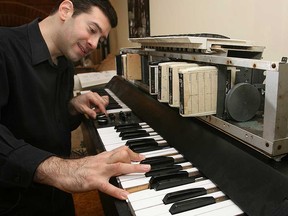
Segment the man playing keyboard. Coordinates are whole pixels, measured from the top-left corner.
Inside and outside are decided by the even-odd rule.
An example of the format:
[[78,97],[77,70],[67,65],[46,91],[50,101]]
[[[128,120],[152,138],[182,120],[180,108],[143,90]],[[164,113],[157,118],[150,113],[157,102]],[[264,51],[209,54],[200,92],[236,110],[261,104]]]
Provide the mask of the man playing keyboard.
[[75,215],[71,193],[88,191],[97,189],[122,200],[127,198],[127,192],[110,184],[108,179],[112,176],[134,172],[146,172],[150,170],[150,165],[132,165],[130,161],[140,161],[144,157],[124,147],[100,154],[79,159],[68,159],[71,149],[71,131],[79,126],[82,113],[94,119],[97,111],[105,113],[105,107],[108,103],[107,97],[91,92],[72,99],[74,69],[71,62],[79,60],[93,51],[99,43],[106,39],[111,28],[117,26],[117,16],[113,8],[108,0],[62,0],[48,17],[41,21],[35,20],[29,24],[13,28],[0,28],[0,188],[0,215]]

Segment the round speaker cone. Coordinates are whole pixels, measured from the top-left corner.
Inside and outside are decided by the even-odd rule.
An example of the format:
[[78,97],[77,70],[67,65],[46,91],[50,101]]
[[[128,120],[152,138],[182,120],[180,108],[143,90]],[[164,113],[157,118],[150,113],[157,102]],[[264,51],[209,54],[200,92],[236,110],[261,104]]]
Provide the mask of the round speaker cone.
[[253,118],[258,110],[260,106],[261,101],[261,97],[259,92],[257,88],[252,85],[248,83],[238,83],[229,91],[226,97],[225,106],[226,104],[226,110],[229,116],[233,119],[240,122],[247,121]]

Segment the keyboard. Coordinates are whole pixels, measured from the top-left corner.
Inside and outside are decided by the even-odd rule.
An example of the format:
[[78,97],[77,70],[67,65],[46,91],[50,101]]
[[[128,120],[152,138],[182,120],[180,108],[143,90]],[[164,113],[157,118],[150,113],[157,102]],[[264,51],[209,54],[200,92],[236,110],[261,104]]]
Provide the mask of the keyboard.
[[[146,163],[151,164],[152,170],[147,173],[135,173],[119,176],[116,179],[120,187],[130,192],[126,201],[129,207],[131,214],[136,216],[183,215],[240,215],[244,213],[228,196],[224,194],[218,186],[209,179],[199,170],[173,147],[147,123],[138,118],[129,108],[127,109],[113,112],[114,117],[108,116],[108,120],[105,125],[96,123],[97,130],[105,150],[109,151],[124,145],[128,146],[134,151],[145,155],[146,159],[141,163]],[[112,101],[120,101],[117,96],[106,90],[113,99]],[[128,107],[123,102],[121,106]],[[107,111],[110,112],[110,107]]]
[[[179,115],[179,111],[167,104],[161,103],[154,97],[144,92],[126,80],[118,76],[113,78],[105,87],[115,94],[128,107],[130,111],[120,110],[107,116],[107,121],[102,121],[87,119],[83,119],[83,135],[88,154],[93,155],[105,150],[109,150],[122,145],[128,145],[135,151],[146,155],[147,162],[152,163],[153,171],[144,176],[138,173],[120,176],[110,179],[111,183],[119,187],[125,188],[131,192],[126,201],[115,199],[103,193],[99,193],[105,214],[113,216],[145,215],[153,215],[156,211],[158,215],[172,214],[170,208],[173,213],[183,211],[174,215],[184,215],[201,214],[197,211],[204,210],[201,215],[226,215],[226,210],[233,215],[246,215],[261,216],[280,215],[287,212],[288,171],[287,158],[283,158],[281,162],[271,160],[237,140],[204,123],[196,118],[184,118]],[[187,188],[190,202],[179,203],[175,190],[180,192],[181,199]],[[191,198],[191,191],[196,194],[195,190],[202,194],[202,191],[208,190],[207,194],[197,196],[205,199],[193,201],[196,197]],[[123,134],[125,139],[118,137],[120,132],[114,128],[118,125],[127,132]],[[207,203],[216,198],[216,203],[200,207],[200,203]],[[171,179],[157,176],[163,170]],[[172,198],[173,202],[163,205],[160,201],[170,202]],[[192,206],[199,207],[195,209],[186,209]],[[171,207],[176,202],[178,207]],[[165,163],[165,167],[158,167]]]

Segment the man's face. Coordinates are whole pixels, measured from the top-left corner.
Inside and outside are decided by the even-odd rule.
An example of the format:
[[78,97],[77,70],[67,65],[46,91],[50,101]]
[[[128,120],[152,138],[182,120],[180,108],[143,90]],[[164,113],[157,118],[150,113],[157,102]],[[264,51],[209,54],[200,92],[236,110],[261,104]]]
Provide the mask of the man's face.
[[100,9],[96,7],[92,7],[90,13],[82,13],[74,17],[71,16],[65,20],[63,26],[59,35],[58,46],[61,52],[69,59],[73,61],[77,61],[90,53],[97,48],[98,42],[104,40],[108,35],[111,29],[111,27],[108,19],[105,15]]

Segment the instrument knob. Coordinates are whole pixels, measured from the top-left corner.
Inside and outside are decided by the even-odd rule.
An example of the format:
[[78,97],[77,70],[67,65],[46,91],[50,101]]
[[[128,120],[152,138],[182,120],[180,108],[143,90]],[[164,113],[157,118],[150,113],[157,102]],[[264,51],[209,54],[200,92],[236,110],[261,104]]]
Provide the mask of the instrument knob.
[[109,116],[110,120],[114,121],[116,117],[115,114],[111,113],[107,116]]
[[125,115],[123,115],[119,118],[121,118],[121,120],[125,122],[127,120],[127,116]]
[[108,117],[103,113],[99,113],[98,115],[97,113],[96,119],[99,125],[103,125],[108,123]]
[[108,123],[108,119],[106,118],[107,119],[104,118],[102,119],[97,119],[98,124],[100,125],[104,125]]

